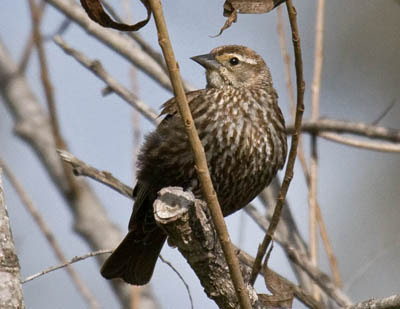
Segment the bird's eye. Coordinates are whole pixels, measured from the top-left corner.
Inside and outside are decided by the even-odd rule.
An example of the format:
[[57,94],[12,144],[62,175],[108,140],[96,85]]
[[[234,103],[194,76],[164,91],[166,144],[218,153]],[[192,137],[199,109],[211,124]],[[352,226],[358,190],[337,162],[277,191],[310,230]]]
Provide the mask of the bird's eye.
[[239,63],[239,59],[235,57],[232,57],[229,61],[230,64],[234,66],[235,65],[237,65]]

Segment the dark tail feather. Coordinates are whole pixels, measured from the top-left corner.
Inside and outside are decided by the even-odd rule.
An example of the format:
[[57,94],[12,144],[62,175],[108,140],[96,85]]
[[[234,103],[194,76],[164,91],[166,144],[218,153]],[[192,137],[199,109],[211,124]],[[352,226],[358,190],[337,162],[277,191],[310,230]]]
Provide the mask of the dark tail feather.
[[121,278],[127,283],[135,285],[143,285],[149,282],[152,276],[157,259],[166,239],[165,233],[157,226],[153,231],[147,233],[151,234],[145,239],[138,239],[135,235],[134,231],[130,231],[124,239],[102,266],[101,271],[102,276],[108,279]]

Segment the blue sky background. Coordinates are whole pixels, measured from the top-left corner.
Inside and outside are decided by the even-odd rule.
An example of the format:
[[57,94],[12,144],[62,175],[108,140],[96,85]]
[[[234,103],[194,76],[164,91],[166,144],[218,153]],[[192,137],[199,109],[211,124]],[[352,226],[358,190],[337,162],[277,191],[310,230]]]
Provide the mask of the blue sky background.
[[[400,282],[400,240],[399,236],[400,204],[400,154],[380,153],[352,148],[319,139],[319,174],[318,197],[348,295],[355,301],[397,293]],[[380,125],[400,129],[400,59],[400,5],[394,1],[337,0],[327,1],[320,114],[324,117],[372,123],[394,99],[396,104],[385,118],[381,120]],[[97,168],[109,171],[126,183],[134,184],[134,177],[132,164],[132,108],[115,95],[102,96],[103,83],[49,41],[46,48],[62,132],[73,154]],[[222,1],[190,1],[163,1],[169,31],[183,77],[199,88],[205,85],[204,70],[188,58],[204,53],[221,44],[240,44],[249,46],[261,54],[270,67],[281,107],[287,120],[288,100],[286,92],[284,70],[276,27],[276,12],[262,15],[239,15],[238,22],[217,39],[209,37],[218,32],[225,20],[222,14]],[[32,151],[25,143],[14,135],[12,118],[0,99],[0,155],[11,168],[56,235],[68,257],[87,253],[89,249],[85,242],[74,233],[71,214]],[[6,198],[23,278],[58,263],[39,230],[25,210],[8,181],[4,181]],[[85,303],[75,289],[65,271],[57,271],[24,285],[24,295],[27,308],[86,308]],[[7,47],[15,61],[19,61],[31,28],[28,2],[4,0],[0,2],[0,39]],[[89,58],[98,59],[111,74],[126,85],[130,85],[129,76],[130,64],[108,48],[89,36],[78,26],[72,24],[63,37],[73,47],[84,52]],[[303,53],[306,87],[305,106],[305,119],[309,117],[313,68],[316,1],[296,1]],[[168,267],[159,261],[152,282],[156,296],[163,308],[189,308],[189,301],[182,283]],[[308,238],[308,215],[307,192],[301,170],[297,164],[288,198],[296,221],[304,238]],[[98,272],[98,265],[93,259],[74,264],[104,308],[117,308],[119,304]],[[111,217],[126,232],[132,202],[102,185],[91,181],[92,186],[101,198]],[[165,258],[172,262],[190,284],[196,308],[216,308],[215,304],[208,300],[192,271],[177,251],[165,246],[162,253]],[[241,216],[246,221],[243,248],[254,255],[263,234],[255,224],[240,212],[227,219],[233,241],[238,242]],[[172,95],[142,73],[137,72],[137,95],[156,110]],[[39,101],[45,105],[35,52],[30,62],[26,76]],[[276,246],[271,258],[271,267],[290,279],[295,280],[280,248]],[[64,16],[48,5],[42,27],[44,33],[52,33],[63,20]],[[139,32],[154,48],[159,49],[153,19]],[[135,1],[133,14],[137,20],[145,15],[145,11]],[[153,128],[143,117],[140,121],[143,134]],[[329,273],[326,257],[321,249],[321,268]],[[305,151],[309,154],[309,141],[305,136]],[[118,11],[123,12],[119,1],[113,1]],[[259,291],[264,291],[260,279],[256,284]],[[302,308],[297,301],[294,308]],[[288,42],[290,53],[293,46]],[[369,263],[369,268],[361,271]]]

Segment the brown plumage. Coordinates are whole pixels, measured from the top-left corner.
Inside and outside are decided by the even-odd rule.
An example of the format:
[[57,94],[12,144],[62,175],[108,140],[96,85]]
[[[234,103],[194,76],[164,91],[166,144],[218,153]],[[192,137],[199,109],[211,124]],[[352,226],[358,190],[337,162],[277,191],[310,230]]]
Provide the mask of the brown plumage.
[[[269,70],[260,56],[245,46],[222,46],[212,50],[210,54],[191,58],[206,68],[207,88],[187,93],[188,102],[201,140],[204,147],[212,179],[224,216],[229,215],[245,206],[264,188],[268,185],[278,170],[284,166],[287,149],[284,121],[282,114],[277,104],[277,94],[273,87]],[[166,235],[155,223],[153,212],[153,203],[160,189],[169,186],[179,186],[192,191],[197,198],[202,198],[202,192],[194,167],[194,161],[189,142],[177,109],[175,97],[164,104],[161,114],[165,117],[156,130],[148,135],[139,155],[137,181],[133,194],[136,198],[127,236],[103,265],[101,272],[106,279],[121,278],[128,283],[138,285],[146,284],[151,278],[157,258],[166,239]]]

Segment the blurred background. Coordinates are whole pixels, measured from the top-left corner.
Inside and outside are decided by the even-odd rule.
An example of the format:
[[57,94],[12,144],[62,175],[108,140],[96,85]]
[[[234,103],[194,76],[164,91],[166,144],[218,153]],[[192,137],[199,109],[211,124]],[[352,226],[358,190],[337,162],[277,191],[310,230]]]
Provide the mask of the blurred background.
[[[400,292],[400,157],[398,153],[387,153],[358,149],[319,139],[318,198],[343,280],[345,292],[355,301],[388,296]],[[400,4],[395,1],[336,0],[327,2],[325,8],[324,54],[320,103],[320,117],[373,123],[394,100],[394,105],[388,114],[379,122],[381,126],[400,129]],[[49,40],[46,45],[50,74],[53,83],[61,130],[74,155],[97,168],[108,171],[124,182],[133,186],[135,179],[134,159],[135,147],[133,128],[140,126],[141,138],[154,127],[142,117],[133,116],[133,109],[116,95],[102,96],[103,83]],[[261,15],[239,15],[236,23],[217,38],[213,38],[225,21],[222,12],[223,1],[197,1],[177,0],[163,2],[170,35],[183,78],[199,88],[205,85],[204,70],[189,57],[209,52],[214,47],[225,44],[239,44],[249,46],[262,55],[271,70],[281,109],[289,123],[288,103],[284,67],[279,42],[276,11]],[[69,258],[91,251],[85,241],[74,233],[71,214],[31,148],[13,134],[13,119],[0,97],[0,157],[8,164],[56,235]],[[36,225],[27,213],[9,182],[4,179],[4,190],[23,278],[59,263]],[[73,285],[64,269],[22,285],[27,308],[86,308],[86,304]],[[16,62],[21,59],[24,45],[31,32],[31,22],[28,1],[1,1],[0,6],[0,38]],[[100,61],[113,76],[129,88],[132,84],[130,77],[131,64],[72,23],[63,37],[71,46]],[[316,1],[295,1],[302,46],[306,87],[304,120],[310,117],[311,95],[310,88],[313,76]],[[190,304],[183,284],[168,266],[158,261],[151,284],[155,295],[162,308],[189,308]],[[74,265],[104,308],[116,308],[120,306],[106,281],[99,275],[99,267],[93,258]],[[264,234],[245,213],[238,212],[227,219],[232,240],[237,244],[241,238],[241,247],[253,255]],[[296,163],[295,174],[288,195],[292,211],[304,239],[308,239],[308,192],[300,166]],[[89,181],[106,207],[110,217],[125,233],[131,211],[132,202],[103,185]],[[195,308],[217,308],[206,296],[195,275],[176,249],[165,246],[161,254],[174,265],[189,284],[193,295]],[[157,110],[172,95],[137,69],[135,92],[143,101]],[[35,52],[26,71],[26,77],[38,100],[45,106],[37,57]],[[295,278],[280,247],[276,245],[270,260],[270,267],[291,280]],[[43,34],[52,34],[65,17],[48,4],[42,24]],[[153,18],[139,33],[155,48],[159,50]],[[134,21],[142,19],[146,14],[139,1],[132,1]],[[320,244],[320,268],[330,274],[329,264]],[[288,48],[293,59],[286,13],[284,9]],[[123,17],[123,7],[118,0],[111,3]],[[304,134],[304,148],[309,158],[309,136]],[[259,292],[265,291],[259,279],[256,286]],[[296,300],[293,308],[304,308]]]

